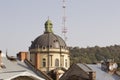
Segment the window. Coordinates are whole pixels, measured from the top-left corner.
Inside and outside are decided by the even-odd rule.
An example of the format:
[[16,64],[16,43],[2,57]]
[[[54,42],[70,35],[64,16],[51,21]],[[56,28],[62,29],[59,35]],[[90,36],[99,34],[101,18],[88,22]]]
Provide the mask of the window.
[[67,67],[67,59],[65,59],[65,67]]
[[46,47],[43,47],[44,50]]
[[50,45],[50,48],[52,48],[52,45]]
[[58,67],[59,67],[59,59],[55,59],[55,66]]
[[47,59],[43,58],[43,67],[46,67],[46,60]]

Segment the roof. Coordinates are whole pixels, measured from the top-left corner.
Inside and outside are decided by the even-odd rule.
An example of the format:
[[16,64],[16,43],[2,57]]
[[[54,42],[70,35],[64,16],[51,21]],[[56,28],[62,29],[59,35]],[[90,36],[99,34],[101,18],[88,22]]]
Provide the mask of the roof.
[[[90,71],[91,72],[91,69],[90,69],[85,64],[79,64],[79,63],[78,64],[72,64],[70,67],[60,78],[60,80],[75,80],[79,78],[80,80],[89,80],[88,71]],[[86,69],[86,71],[84,71]],[[87,71],[87,72],[86,72]]]
[[92,69],[88,67],[88,66],[84,64],[78,64],[80,63],[76,64],[83,70],[86,72],[91,72],[92,70]]
[[87,64],[88,68],[89,67],[94,71],[96,71],[96,80],[120,80],[120,77],[114,74],[113,75],[106,72],[102,70],[101,69],[101,65],[99,63],[98,65],[94,64]]
[[49,48],[47,47],[52,48],[61,48],[59,47],[64,48],[66,48],[66,44],[64,40],[59,36],[54,34],[55,33],[46,33],[44,34],[39,36],[33,41],[31,46],[30,49],[43,48]]
[[86,64],[79,63],[71,65],[71,67],[64,73],[60,79],[61,80],[69,80],[69,79],[73,80],[75,77],[76,75],[76,78],[80,78],[80,80],[89,80],[89,75],[90,77],[89,72],[95,72],[96,74],[96,80],[120,80],[120,77],[118,75],[114,74],[110,74],[106,72],[101,69],[101,65],[99,64]]
[[1,79],[10,80],[16,77],[21,76],[32,76],[34,79],[39,80],[45,80],[45,79],[41,77],[43,75],[41,73],[41,76],[40,75],[39,75],[28,66],[23,62],[16,60],[18,61],[9,61],[6,57],[2,57],[2,63],[5,67],[1,69],[0,68],[0,80],[1,80]]
[[53,33],[52,29],[53,25],[51,20],[48,19],[45,23],[45,30],[44,34],[43,34],[39,36],[33,41],[32,42],[30,49],[43,48],[55,48],[53,49],[58,48],[66,48],[67,47],[65,41],[59,36]]

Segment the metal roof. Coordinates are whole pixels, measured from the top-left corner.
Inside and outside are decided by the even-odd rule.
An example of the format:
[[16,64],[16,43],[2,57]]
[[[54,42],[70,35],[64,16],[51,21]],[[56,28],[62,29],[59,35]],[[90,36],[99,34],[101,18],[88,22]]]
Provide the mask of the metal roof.
[[6,57],[2,57],[2,63],[5,67],[0,69],[0,80],[4,79],[5,80],[9,80],[16,77],[21,76],[31,76],[39,80],[45,80],[45,79],[41,77],[37,74],[28,66],[23,62],[19,61],[20,60],[14,61],[9,61]]
[[83,70],[86,72],[91,72],[93,70],[86,65],[87,64],[82,64],[78,63],[77,65]]
[[89,67],[94,71],[96,71],[96,80],[120,80],[120,77],[114,74],[113,75],[106,72],[102,70],[101,69],[101,65],[100,64],[96,65],[97,64],[93,65],[95,64],[87,64],[88,68]]

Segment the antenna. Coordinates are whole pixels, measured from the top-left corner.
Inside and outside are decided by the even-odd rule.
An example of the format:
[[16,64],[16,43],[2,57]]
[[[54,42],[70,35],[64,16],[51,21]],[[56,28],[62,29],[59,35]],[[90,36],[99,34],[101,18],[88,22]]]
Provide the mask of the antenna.
[[66,6],[65,2],[67,1],[63,0],[63,4],[62,7],[63,11],[62,24],[62,32],[65,42],[67,40],[66,33],[67,33],[66,20]]

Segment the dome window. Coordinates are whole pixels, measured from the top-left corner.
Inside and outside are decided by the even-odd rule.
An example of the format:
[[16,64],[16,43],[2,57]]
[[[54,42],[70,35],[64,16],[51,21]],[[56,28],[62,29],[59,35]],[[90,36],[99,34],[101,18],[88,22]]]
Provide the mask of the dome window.
[[50,48],[52,48],[52,45],[50,45]]
[[54,40],[54,44],[56,42],[58,42],[58,40]]
[[47,45],[47,48],[52,48],[52,45]]
[[58,40],[55,41],[58,42]]

